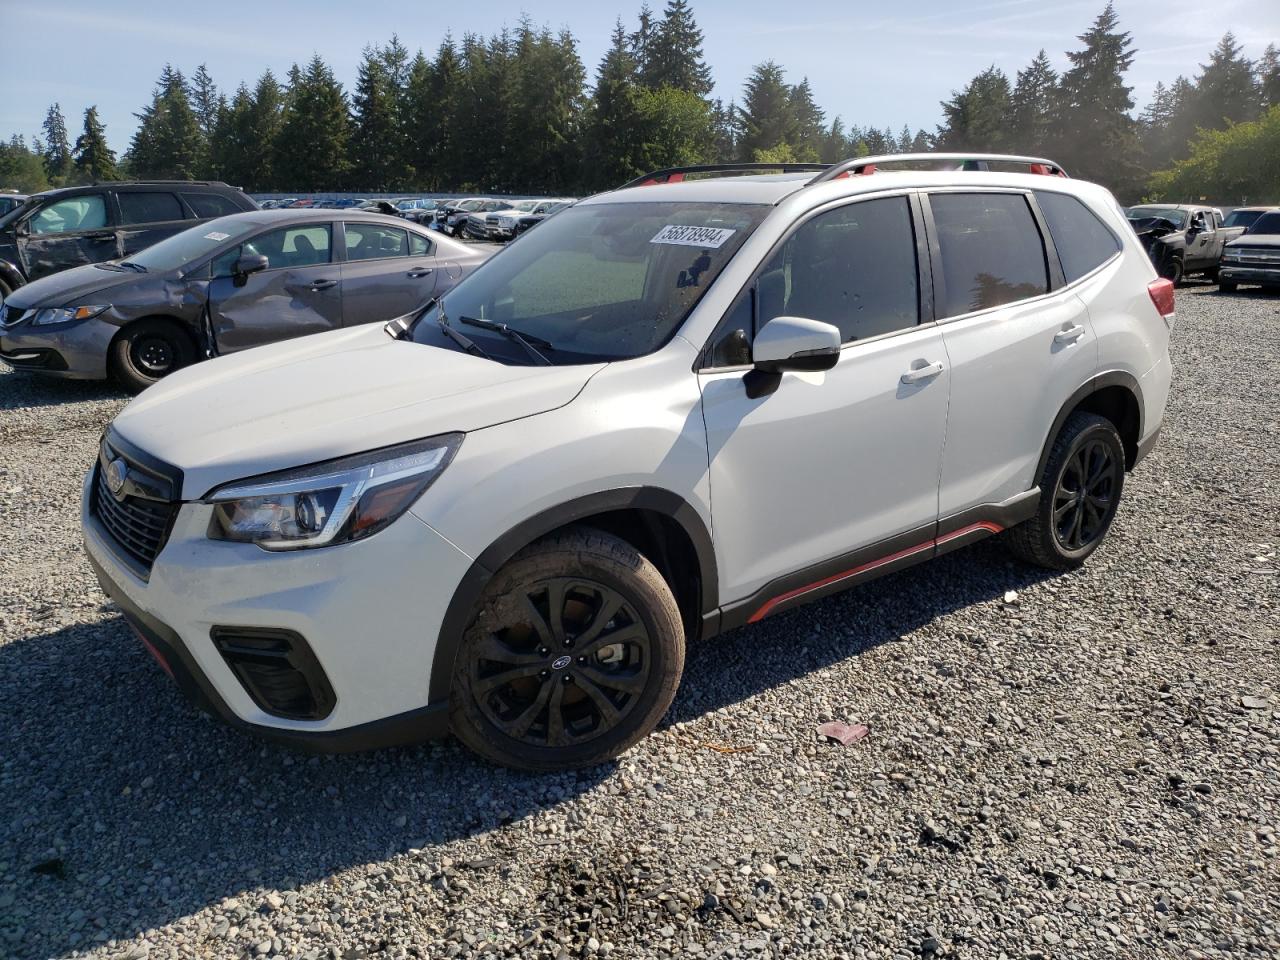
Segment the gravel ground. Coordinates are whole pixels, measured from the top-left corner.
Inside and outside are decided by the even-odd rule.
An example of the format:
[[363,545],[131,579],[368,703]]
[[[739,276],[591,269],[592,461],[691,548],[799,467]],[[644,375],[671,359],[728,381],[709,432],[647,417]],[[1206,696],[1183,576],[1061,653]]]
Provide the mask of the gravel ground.
[[[109,388],[33,381],[0,371],[0,519],[6,528],[0,570],[0,956],[191,957],[980,957],[1274,957],[1280,954],[1280,613],[1278,590],[1280,297],[1184,289],[1174,347],[1176,380],[1161,444],[1133,477],[1110,541],[1081,572],[1055,577],[1014,564],[994,541],[691,648],[683,686],[664,728],[611,766],[575,775],[535,778],[488,767],[451,742],[362,756],[313,758],[258,743],[204,718],[183,701],[101,595],[80,550],[75,497],[101,427],[124,401]],[[846,748],[817,736],[815,726],[829,719],[866,723],[871,734]]]

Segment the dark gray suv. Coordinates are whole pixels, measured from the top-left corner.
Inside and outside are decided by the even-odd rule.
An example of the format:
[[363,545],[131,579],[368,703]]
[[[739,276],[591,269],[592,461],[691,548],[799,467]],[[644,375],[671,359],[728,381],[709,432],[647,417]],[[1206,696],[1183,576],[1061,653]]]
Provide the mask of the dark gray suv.
[[130,256],[160,240],[191,227],[194,223],[243,211],[258,209],[256,203],[242,192],[219,181],[140,181],[103,183],[52,190],[29,197],[24,204],[0,216],[0,301],[25,283],[76,266]]

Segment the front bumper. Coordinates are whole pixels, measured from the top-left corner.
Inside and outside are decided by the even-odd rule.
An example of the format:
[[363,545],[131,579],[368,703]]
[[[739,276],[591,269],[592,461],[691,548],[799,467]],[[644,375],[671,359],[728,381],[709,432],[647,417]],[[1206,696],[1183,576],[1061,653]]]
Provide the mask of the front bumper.
[[1226,280],[1238,283],[1254,283],[1280,286],[1280,264],[1273,267],[1258,267],[1230,265],[1224,263],[1219,266],[1218,276],[1220,280]]
[[34,327],[25,322],[14,327],[0,328],[0,359],[17,370],[70,379],[102,380],[107,378],[107,357],[109,346],[119,327],[99,319],[90,320],[50,327]]
[[[447,703],[429,703],[432,660],[445,611],[471,560],[410,513],[368,540],[321,549],[273,553],[251,545],[210,541],[206,535],[211,508],[201,503],[183,503],[168,538],[145,581],[118,556],[113,540],[89,510],[89,474],[85,486],[81,515],[86,552],[104,590],[193,702],[236,727],[272,740],[308,749],[337,752],[371,749],[443,735],[447,730]],[[319,720],[285,718],[260,707],[213,642],[215,627],[289,631],[304,638],[333,692],[333,710]]]

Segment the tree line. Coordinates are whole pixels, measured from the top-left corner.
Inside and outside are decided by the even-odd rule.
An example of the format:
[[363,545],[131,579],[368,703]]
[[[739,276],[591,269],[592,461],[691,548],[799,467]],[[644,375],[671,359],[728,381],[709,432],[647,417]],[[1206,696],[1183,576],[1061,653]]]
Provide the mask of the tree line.
[[354,88],[348,93],[319,54],[279,79],[271,71],[229,93],[221,91],[202,64],[190,78],[166,64],[123,158],[110,151],[94,106],[85,110],[83,132],[72,145],[59,103],[50,106],[41,136],[29,148],[20,136],[0,145],[0,182],[30,188],[112,178],[223,179],[252,191],[473,192],[585,193],[613,186],[659,166],[726,161],[824,161],[877,153],[937,150],[1032,153],[1056,158],[1074,175],[1105,183],[1126,199],[1191,190],[1229,200],[1239,193],[1280,195],[1280,162],[1264,163],[1280,115],[1280,58],[1274,44],[1253,64],[1228,32],[1195,77],[1157,85],[1151,102],[1138,116],[1126,75],[1137,51],[1110,3],[1092,23],[1060,76],[1043,50],[1012,79],[992,65],[942,103],[943,122],[935,131],[849,126],[818,108],[807,78],[789,84],[783,67],[770,60],[754,67],[737,102],[714,99],[700,31],[688,0],[669,0],[660,16],[644,5],[632,30],[619,21],[590,84],[572,33],[537,27],[526,19],[491,36],[446,37],[432,54],[410,51],[398,38],[364,49]]

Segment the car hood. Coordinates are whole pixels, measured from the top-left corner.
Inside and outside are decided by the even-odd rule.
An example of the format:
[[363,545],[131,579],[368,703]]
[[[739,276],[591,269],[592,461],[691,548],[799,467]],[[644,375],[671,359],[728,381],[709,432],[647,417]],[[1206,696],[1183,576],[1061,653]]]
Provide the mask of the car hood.
[[551,410],[569,403],[604,364],[565,366],[510,366],[444,348],[391,339],[380,325],[367,325],[262,347],[187,368],[148,388],[115,419],[111,429],[126,441],[184,471],[182,499],[195,499],[228,482],[448,432],[475,430]]
[[97,265],[82,265],[38,279],[22,286],[6,298],[6,304],[23,309],[77,305],[85,302],[90,295],[124,286],[132,285],[145,275],[127,270],[104,269]]
[[1255,247],[1280,248],[1280,234],[1245,234],[1229,242],[1227,247]]

